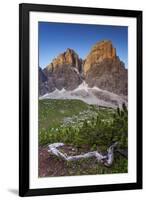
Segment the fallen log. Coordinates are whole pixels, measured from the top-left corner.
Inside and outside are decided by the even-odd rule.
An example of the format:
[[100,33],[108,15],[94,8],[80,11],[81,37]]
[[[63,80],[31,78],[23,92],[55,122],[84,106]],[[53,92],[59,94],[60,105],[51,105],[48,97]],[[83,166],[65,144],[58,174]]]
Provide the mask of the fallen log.
[[74,161],[78,160],[83,159],[94,157],[97,161],[103,164],[108,167],[112,165],[114,158],[114,149],[117,145],[119,143],[115,142],[114,144],[110,146],[107,150],[107,154],[105,155],[103,155],[97,151],[94,151],[83,154],[78,155],[74,156],[68,156],[67,154],[60,152],[57,148],[62,146],[65,144],[61,143],[55,143],[51,144],[48,146],[49,148],[48,152],[58,157],[64,159],[62,160],[70,161]]

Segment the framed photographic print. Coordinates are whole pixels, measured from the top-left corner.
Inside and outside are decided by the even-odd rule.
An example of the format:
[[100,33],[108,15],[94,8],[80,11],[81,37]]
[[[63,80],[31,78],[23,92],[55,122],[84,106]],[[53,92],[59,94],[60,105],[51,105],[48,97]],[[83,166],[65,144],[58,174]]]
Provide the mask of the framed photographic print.
[[27,4],[20,4],[19,11],[20,22],[19,26],[20,34],[20,104],[19,108],[20,112],[19,163],[19,196],[45,195],[75,193],[138,189],[142,189],[142,11],[123,10],[96,8],[62,6],[50,5]]

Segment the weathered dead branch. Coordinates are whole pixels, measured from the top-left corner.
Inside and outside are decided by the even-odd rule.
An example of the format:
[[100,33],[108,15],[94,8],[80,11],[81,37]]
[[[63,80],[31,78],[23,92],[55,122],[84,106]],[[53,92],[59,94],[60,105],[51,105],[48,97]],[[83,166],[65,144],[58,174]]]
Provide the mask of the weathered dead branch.
[[87,153],[74,156],[68,156],[67,154],[60,152],[57,148],[62,146],[65,144],[61,143],[55,143],[51,144],[47,147],[49,147],[48,153],[49,152],[58,157],[64,159],[62,160],[70,161],[74,161],[78,160],[83,159],[94,157],[98,162],[103,164],[104,165],[108,167],[111,166],[114,160],[114,149],[117,145],[117,142],[114,143],[114,144],[110,146],[107,150],[107,154],[105,155],[103,155],[97,151],[89,152]]

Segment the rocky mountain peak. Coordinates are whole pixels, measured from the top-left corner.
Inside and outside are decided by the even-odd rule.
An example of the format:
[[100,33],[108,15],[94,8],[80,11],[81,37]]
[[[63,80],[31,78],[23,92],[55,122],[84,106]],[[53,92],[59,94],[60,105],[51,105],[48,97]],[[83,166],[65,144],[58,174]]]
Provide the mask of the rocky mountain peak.
[[82,61],[79,57],[78,55],[73,49],[67,48],[68,49],[64,52],[58,55],[57,58],[53,59],[52,64],[51,62],[48,66],[47,65],[48,69],[52,69],[63,65],[70,65],[77,68],[80,66],[81,66],[82,62]]
[[43,71],[46,76],[47,76],[48,82],[48,92],[51,92],[55,90],[56,88],[60,90],[64,88],[64,89],[68,90],[72,90],[76,88],[82,81],[82,63],[83,63],[82,59],[80,59],[78,55],[73,49],[67,48],[68,49],[64,52],[60,54],[54,59],[52,61]]
[[62,90],[63,88],[67,90],[73,90],[79,86],[84,80],[88,85],[91,88],[95,86],[101,89],[120,95],[127,95],[128,91],[128,72],[123,63],[116,54],[116,50],[113,46],[112,42],[109,40],[102,40],[94,45],[91,49],[88,55],[85,60],[80,59],[77,53],[73,49],[67,48],[66,51],[60,54],[54,59],[52,61],[46,68],[39,72],[40,74],[40,95],[46,94],[46,91],[51,92],[57,89]]
[[103,40],[97,43],[92,47],[90,52],[85,61],[84,68],[84,72],[86,75],[86,72],[90,69],[92,65],[96,63],[96,64],[101,62],[105,59],[115,59],[116,57],[116,50],[113,46],[111,41],[109,40]]

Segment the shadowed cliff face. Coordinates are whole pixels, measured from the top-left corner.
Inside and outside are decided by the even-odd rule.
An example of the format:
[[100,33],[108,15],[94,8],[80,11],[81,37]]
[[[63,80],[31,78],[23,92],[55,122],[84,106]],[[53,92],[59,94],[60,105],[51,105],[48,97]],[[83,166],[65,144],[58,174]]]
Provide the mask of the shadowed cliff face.
[[48,92],[48,79],[41,68],[39,66],[39,78],[38,76],[39,82],[39,94],[40,96]]
[[72,90],[76,88],[82,81],[82,58],[81,60],[77,54],[76,54],[74,50],[70,49],[67,49],[66,52],[65,52],[61,54],[56,58],[44,69],[44,73],[48,80],[48,92],[54,91],[56,88],[60,90],[63,88],[67,90]]
[[60,90],[64,88],[64,89],[68,90],[72,90],[76,88],[84,81],[91,87],[96,86],[100,88],[120,95],[127,95],[127,68],[126,70],[124,64],[116,54],[116,50],[113,46],[111,41],[105,40],[95,44],[92,48],[90,52],[84,61],[81,59],[79,57],[75,51],[71,49],[67,49],[64,53],[61,54],[50,63],[44,70],[38,73],[43,73],[46,79],[41,80],[42,74],[40,77],[41,86],[39,89],[41,90],[40,95],[54,91],[56,88]]

